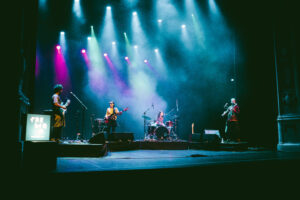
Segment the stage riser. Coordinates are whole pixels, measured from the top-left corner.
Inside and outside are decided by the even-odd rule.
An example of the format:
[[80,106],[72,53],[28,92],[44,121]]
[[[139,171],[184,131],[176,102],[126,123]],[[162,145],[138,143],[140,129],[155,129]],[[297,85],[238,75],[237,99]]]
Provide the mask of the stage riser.
[[126,151],[133,150],[183,150],[192,149],[203,150],[226,151],[243,151],[248,149],[248,143],[236,144],[228,144],[212,143],[178,142],[168,142],[158,141],[154,142],[144,141],[136,141],[132,142],[108,142],[105,144],[58,144],[58,157],[99,157],[106,156],[108,152]]

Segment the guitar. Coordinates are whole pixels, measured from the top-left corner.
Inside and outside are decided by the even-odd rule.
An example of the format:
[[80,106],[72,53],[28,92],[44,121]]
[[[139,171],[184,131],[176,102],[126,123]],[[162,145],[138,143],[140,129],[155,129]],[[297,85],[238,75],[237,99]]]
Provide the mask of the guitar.
[[118,113],[111,114],[111,115],[105,118],[105,123],[109,123],[109,121],[113,120],[114,122],[117,118],[117,115],[121,115],[122,113],[127,111],[129,109],[127,108],[124,109]]
[[[60,110],[63,116],[65,116],[65,114],[67,110],[67,109],[60,108]],[[69,105],[71,101],[70,102],[69,98],[63,106],[65,106],[65,107],[69,106]]]

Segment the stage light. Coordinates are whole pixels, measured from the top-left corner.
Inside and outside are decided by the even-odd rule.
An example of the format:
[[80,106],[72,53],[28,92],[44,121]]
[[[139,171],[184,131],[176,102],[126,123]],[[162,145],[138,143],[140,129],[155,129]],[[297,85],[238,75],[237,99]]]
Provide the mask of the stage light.
[[66,33],[63,31],[61,31],[60,34],[63,35]]
[[60,45],[56,45],[56,49],[59,50],[61,49],[61,46]]
[[136,16],[137,14],[137,12],[133,12],[133,15]]
[[162,23],[162,19],[158,19],[158,23]]
[[145,59],[144,62],[145,63],[147,63],[149,61]]
[[136,49],[139,47],[136,45],[133,47]]
[[233,77],[232,79],[230,79],[231,82],[235,82],[234,81]]
[[126,56],[125,59],[126,60],[130,59]]
[[90,42],[91,38],[91,37],[87,37],[87,38]]
[[111,7],[109,6],[106,7],[107,10],[111,10]]
[[180,26],[182,27],[180,28],[185,29],[186,27],[186,25],[184,24]]
[[105,58],[107,55],[107,53],[104,53]]
[[82,48],[81,53],[85,54],[83,53],[86,53],[86,51],[87,50],[83,49]]
[[157,53],[159,50],[157,49],[153,50]]
[[113,40],[112,45],[116,45],[116,42],[114,41]]

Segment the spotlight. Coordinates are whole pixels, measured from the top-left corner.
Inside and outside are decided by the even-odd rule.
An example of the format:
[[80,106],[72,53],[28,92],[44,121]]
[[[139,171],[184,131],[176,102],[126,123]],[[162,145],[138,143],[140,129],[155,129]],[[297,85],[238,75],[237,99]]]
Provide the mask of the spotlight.
[[116,45],[116,42],[114,41],[113,40],[112,45]]
[[162,21],[162,19],[158,19],[158,23],[161,23]]
[[145,59],[144,62],[145,63],[147,63],[149,61]]
[[133,12],[133,15],[136,16],[137,14],[137,12]]
[[136,49],[139,47],[136,45],[133,47]]
[[61,31],[60,34],[63,35],[66,33],[63,31]]
[[56,45],[56,49],[59,50],[61,49],[61,46],[60,45]]
[[130,59],[126,56],[125,59],[126,60]]
[[158,51],[158,49],[153,50],[157,53]]
[[88,40],[91,40],[91,37],[87,37]]
[[185,29],[186,27],[186,25],[184,24],[180,26],[182,27],[180,28]]
[[107,10],[111,10],[111,7],[109,6],[106,7]]
[[104,53],[105,58],[107,55],[107,53]]
[[83,53],[86,53],[86,51],[87,50],[83,49],[82,48],[81,53],[85,54]]
[[233,77],[232,79],[230,79],[231,82],[235,82],[234,81]]

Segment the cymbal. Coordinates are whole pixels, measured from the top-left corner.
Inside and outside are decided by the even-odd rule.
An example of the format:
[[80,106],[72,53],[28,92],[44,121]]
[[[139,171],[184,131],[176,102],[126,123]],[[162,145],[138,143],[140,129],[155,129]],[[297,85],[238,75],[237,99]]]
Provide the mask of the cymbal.
[[144,115],[142,115],[142,119],[143,118],[147,120],[151,120],[151,117]]

